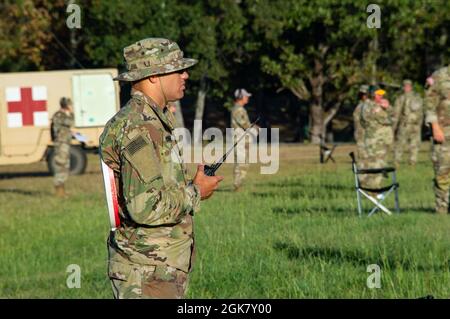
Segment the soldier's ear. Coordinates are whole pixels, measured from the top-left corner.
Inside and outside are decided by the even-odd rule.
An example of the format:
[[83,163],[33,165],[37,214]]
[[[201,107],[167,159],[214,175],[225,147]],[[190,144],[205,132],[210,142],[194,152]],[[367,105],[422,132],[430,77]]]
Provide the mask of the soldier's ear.
[[151,82],[149,83],[155,84],[158,80],[158,76],[152,76],[148,77],[148,80]]

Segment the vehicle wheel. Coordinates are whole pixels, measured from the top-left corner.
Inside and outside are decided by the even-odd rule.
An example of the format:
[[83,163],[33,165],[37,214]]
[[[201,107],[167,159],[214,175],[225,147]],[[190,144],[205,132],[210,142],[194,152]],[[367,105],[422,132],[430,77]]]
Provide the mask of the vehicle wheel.
[[[85,153],[80,147],[76,146],[70,146],[70,175],[80,175],[84,173],[87,165],[87,158]],[[55,151],[53,147],[48,150],[47,159],[47,163],[49,172],[53,175],[54,174],[54,170],[55,162],[54,164]]]

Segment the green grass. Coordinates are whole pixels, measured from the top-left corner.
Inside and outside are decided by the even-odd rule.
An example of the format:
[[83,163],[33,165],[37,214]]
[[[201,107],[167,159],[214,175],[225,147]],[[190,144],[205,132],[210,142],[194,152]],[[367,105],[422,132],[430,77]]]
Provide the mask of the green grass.
[[[281,151],[280,172],[275,175],[260,175],[258,165],[253,165],[243,191],[238,193],[231,192],[231,165],[220,169],[226,179],[220,189],[210,200],[202,202],[202,208],[195,218],[197,257],[191,278],[188,298],[416,298],[429,295],[439,298],[450,298],[450,216],[433,215],[432,170],[427,147],[423,148],[418,166],[414,169],[402,167],[399,171],[401,214],[389,217],[381,213],[369,218],[358,218],[350,163],[346,151],[337,149],[336,164],[317,165],[315,149],[308,158],[310,148],[296,147],[284,147]],[[71,177],[68,184],[71,199],[63,201],[53,197],[52,178],[45,175],[45,163],[16,167],[0,167],[0,172],[6,172],[8,178],[0,179],[0,298],[112,298],[112,293],[106,274],[107,261],[106,240],[108,233],[108,224],[102,183],[96,157],[92,154],[86,175]],[[81,266],[81,289],[69,289],[66,285],[67,276],[66,269],[71,263]],[[380,289],[369,289],[366,284],[369,274],[366,267],[371,264],[378,264],[382,271]],[[386,204],[392,208],[393,199],[389,199]]]

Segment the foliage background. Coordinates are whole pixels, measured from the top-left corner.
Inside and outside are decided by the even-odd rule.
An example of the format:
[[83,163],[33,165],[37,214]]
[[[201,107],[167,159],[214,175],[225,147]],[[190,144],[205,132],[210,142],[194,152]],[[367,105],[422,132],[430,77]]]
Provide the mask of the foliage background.
[[[177,41],[184,50],[186,55],[199,59],[200,63],[191,70],[191,81],[186,96],[182,101],[186,125],[191,128],[194,117],[203,118],[206,126],[228,127],[228,116],[225,106],[229,106],[233,91],[238,87],[244,87],[255,94],[249,106],[251,117],[261,116],[265,127],[278,126],[286,133],[281,136],[282,141],[301,141],[309,137],[313,139],[324,128],[333,133],[336,140],[352,140],[351,112],[357,102],[358,85],[365,83],[386,85],[391,103],[399,92],[398,88],[403,78],[412,78],[418,91],[422,92],[426,77],[439,67],[449,63],[450,2],[445,0],[386,0],[377,2],[381,9],[381,29],[368,29],[366,22],[371,12],[366,12],[370,1],[356,0],[276,0],[225,0],[219,1],[197,0],[83,0],[77,1],[51,0],[5,0],[0,3],[0,72],[111,67],[123,68],[122,48],[144,37],[165,37]],[[69,3],[77,3],[81,9],[81,29],[69,29],[65,23],[70,14],[65,11]],[[204,101],[205,110],[195,115],[194,110]]]

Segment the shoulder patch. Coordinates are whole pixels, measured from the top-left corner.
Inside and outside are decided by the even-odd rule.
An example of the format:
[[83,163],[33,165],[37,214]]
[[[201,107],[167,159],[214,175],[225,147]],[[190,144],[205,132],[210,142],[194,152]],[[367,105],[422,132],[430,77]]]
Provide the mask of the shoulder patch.
[[124,155],[128,161],[134,168],[138,174],[145,183],[149,183],[153,181],[160,176],[160,167],[156,152],[152,142],[142,133],[131,140],[125,147],[124,151]]
[[147,143],[141,135],[139,135],[139,136],[127,145],[126,149],[129,153],[132,156],[143,148]]

